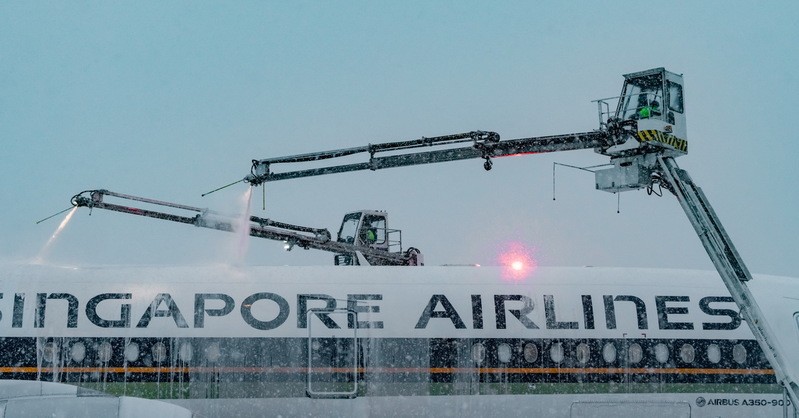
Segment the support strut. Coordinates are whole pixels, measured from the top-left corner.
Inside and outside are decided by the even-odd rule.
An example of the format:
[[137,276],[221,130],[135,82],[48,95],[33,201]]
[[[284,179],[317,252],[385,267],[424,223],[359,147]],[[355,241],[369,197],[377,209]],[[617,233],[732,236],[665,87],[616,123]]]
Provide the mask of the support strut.
[[695,184],[686,171],[679,168],[672,157],[659,156],[658,161],[665,177],[693,226],[704,247],[739,309],[741,315],[748,325],[775,372],[776,378],[790,398],[793,405],[799,405],[799,386],[790,376],[786,361],[777,345],[777,338],[767,322],[754,297],[745,283],[753,278],[715,213],[709,201],[700,188]]

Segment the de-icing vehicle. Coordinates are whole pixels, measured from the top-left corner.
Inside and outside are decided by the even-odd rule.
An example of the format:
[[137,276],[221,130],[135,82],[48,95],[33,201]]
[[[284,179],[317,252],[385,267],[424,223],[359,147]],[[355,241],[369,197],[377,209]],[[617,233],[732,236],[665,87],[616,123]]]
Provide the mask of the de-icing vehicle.
[[[256,186],[267,182],[361,170],[372,170],[471,159],[483,159],[485,171],[493,167],[493,158],[500,157],[584,149],[593,149],[599,153],[610,157],[612,168],[596,171],[596,186],[598,190],[615,192],[648,188],[654,185],[669,186],[661,178],[658,157],[673,158],[687,154],[687,134],[683,96],[683,76],[659,68],[625,75],[625,82],[620,96],[597,101],[600,128],[594,131],[550,136],[501,140],[497,132],[478,131],[442,136],[376,144],[365,146],[266,159],[253,160],[251,173],[243,180]],[[306,163],[350,156],[358,154],[369,154],[369,161],[274,173],[273,166],[294,163]]]
[[[676,163],[674,158],[687,154],[688,148],[682,76],[659,68],[625,75],[621,96],[597,100],[599,128],[593,131],[550,136],[501,140],[498,133],[482,131],[385,143],[275,158],[253,160],[251,172],[243,179],[255,187],[273,181],[362,170],[370,170],[480,158],[486,171],[492,168],[494,158],[515,155],[587,149],[609,157],[609,168],[595,171],[595,183],[598,190],[615,193],[643,189],[653,193],[665,188],[676,196],[747,324],[793,405],[799,404],[799,391],[793,371],[778,347],[777,339],[746,284],[752,277],[702,191]],[[336,258],[339,264],[360,264],[418,264],[410,254],[404,256],[405,262],[382,262],[391,249],[384,214],[364,211],[345,216],[337,241],[278,235],[268,237],[309,248],[332,249],[340,253]],[[367,161],[288,171],[274,172],[275,167],[295,163],[311,163],[367,153]],[[105,191],[93,191],[90,198],[81,197],[72,200],[78,206],[103,207],[102,196],[111,194]],[[203,213],[199,216],[178,221],[208,227]],[[251,235],[258,236],[259,228],[266,228],[258,219],[251,219],[259,224],[252,229]],[[329,242],[325,246],[317,245],[319,241]],[[213,228],[228,230],[226,225]],[[123,212],[141,214],[133,210]]]
[[[788,372],[787,363],[777,348],[776,339],[746,284],[752,277],[703,192],[675,162],[675,158],[687,154],[688,146],[682,76],[658,67],[650,70],[626,74],[620,97],[597,100],[600,128],[592,132],[525,138],[502,141],[497,133],[481,131],[443,137],[380,144],[279,158],[253,160],[251,173],[244,180],[255,186],[271,181],[359,170],[368,170],[478,158],[483,159],[486,171],[492,168],[492,158],[522,154],[591,149],[610,158],[610,168],[595,171],[596,189],[613,193],[641,189],[666,188],[677,197],[707,252],[776,373],[778,379],[795,405],[799,403],[799,386]],[[367,162],[277,173],[271,172],[274,164],[311,161],[341,157],[359,153],[369,153]],[[402,153],[385,156],[376,156],[381,153],[451,145],[463,142],[472,142],[466,147]]]

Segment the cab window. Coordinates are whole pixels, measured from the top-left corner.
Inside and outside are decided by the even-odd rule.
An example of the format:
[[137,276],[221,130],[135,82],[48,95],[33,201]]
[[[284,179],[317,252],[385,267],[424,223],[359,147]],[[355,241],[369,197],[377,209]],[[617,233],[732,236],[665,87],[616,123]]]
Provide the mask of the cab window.
[[361,212],[347,214],[344,218],[338,235],[338,242],[350,243],[354,243],[358,225],[361,217]]
[[386,240],[386,218],[382,216],[372,215],[364,215],[364,221],[362,229],[370,229],[374,234],[374,242],[371,244],[383,244]]
[[669,109],[676,112],[680,113],[684,113],[683,102],[682,86],[676,83],[670,81],[668,82],[669,100]]
[[658,75],[651,75],[627,80],[620,103],[621,107],[621,117],[624,119],[636,119],[640,117],[639,112],[645,108],[657,108],[662,106],[663,92],[662,78]]

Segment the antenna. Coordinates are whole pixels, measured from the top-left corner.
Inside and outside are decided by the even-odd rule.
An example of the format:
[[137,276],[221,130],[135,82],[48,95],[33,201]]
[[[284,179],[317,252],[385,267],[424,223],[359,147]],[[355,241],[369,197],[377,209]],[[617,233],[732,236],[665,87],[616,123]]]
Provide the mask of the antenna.
[[227,188],[236,184],[240,182],[242,182],[245,180],[238,180],[231,183],[215,189],[201,195],[201,197],[204,197],[208,195],[223,189]]
[[40,220],[35,223],[35,224],[39,224],[50,219],[59,215],[72,209],[74,207],[70,206],[72,207],[67,208],[56,213]]

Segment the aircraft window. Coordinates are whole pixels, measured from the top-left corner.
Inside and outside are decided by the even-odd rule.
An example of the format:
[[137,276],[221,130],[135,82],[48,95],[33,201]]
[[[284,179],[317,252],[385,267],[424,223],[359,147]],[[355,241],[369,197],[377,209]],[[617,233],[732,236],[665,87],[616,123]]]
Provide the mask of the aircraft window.
[[716,344],[710,344],[707,348],[707,355],[708,359],[710,362],[715,364],[720,362],[721,358],[721,351],[718,345]]
[[669,358],[669,349],[664,343],[660,343],[655,346],[655,354],[656,360],[660,363],[666,363]]
[[559,363],[563,361],[565,356],[564,348],[562,343],[558,342],[551,345],[550,351],[550,357],[553,362]]
[[744,364],[747,359],[747,351],[745,347],[741,344],[736,344],[733,348],[732,353],[733,351],[733,360],[739,364]]
[[159,341],[154,344],[151,349],[152,355],[153,360],[159,363],[163,362],[166,358],[166,347],[163,343]]
[[472,358],[475,363],[480,364],[484,361],[486,353],[485,346],[481,343],[477,342],[472,347]]
[[669,96],[669,109],[679,113],[683,113],[684,111],[683,105],[682,86],[676,83],[670,81],[668,82]]
[[205,349],[205,353],[206,359],[210,362],[217,362],[221,356],[221,351],[220,347],[219,342],[213,342]]
[[680,350],[680,357],[683,362],[689,364],[694,362],[695,356],[695,351],[694,347],[690,344],[685,343],[687,344],[683,344]]
[[110,361],[113,353],[111,344],[107,340],[99,345],[98,350],[98,357],[101,362],[106,363]]
[[86,348],[83,342],[78,341],[78,342],[73,343],[70,349],[70,354],[71,358],[74,362],[78,363],[82,362],[85,358],[86,352]]
[[47,342],[42,349],[42,356],[45,362],[55,362],[58,355],[58,349],[57,345],[53,342]]
[[523,355],[526,362],[532,363],[536,361],[538,356],[538,349],[535,343],[527,343],[524,348]]
[[575,350],[575,355],[578,361],[582,364],[587,364],[590,359],[590,347],[585,343],[580,343]]
[[602,352],[603,358],[607,363],[612,363],[616,361],[617,353],[616,348],[614,344],[609,342],[604,345]]
[[497,353],[498,358],[500,362],[505,363],[506,363],[510,362],[511,358],[511,348],[508,344],[504,343],[503,343],[498,346]]
[[497,351],[497,355],[500,362],[506,363],[510,362],[512,355],[511,348],[507,343],[503,343],[498,346]]
[[635,364],[641,361],[643,357],[643,350],[639,343],[631,343],[628,348],[628,360],[630,364]]
[[189,343],[182,343],[179,349],[179,358],[185,362],[189,362],[192,360],[193,356],[193,352],[192,345]]
[[140,352],[139,345],[135,343],[130,343],[125,347],[124,352],[125,359],[130,362],[134,362],[138,359]]

